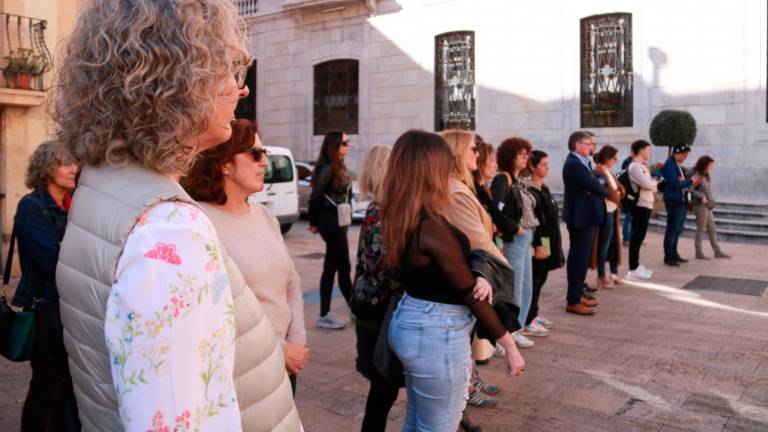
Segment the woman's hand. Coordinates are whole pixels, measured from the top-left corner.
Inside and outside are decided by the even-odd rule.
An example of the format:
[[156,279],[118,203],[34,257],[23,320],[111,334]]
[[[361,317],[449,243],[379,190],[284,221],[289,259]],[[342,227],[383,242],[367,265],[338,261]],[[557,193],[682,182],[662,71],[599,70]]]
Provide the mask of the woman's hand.
[[296,375],[306,364],[309,360],[310,354],[308,349],[304,345],[294,342],[285,342],[284,350],[286,370],[292,375]]
[[702,198],[702,204],[704,205],[708,205],[709,203],[708,197],[704,196]]
[[517,233],[515,233],[519,236],[521,236],[525,234],[525,229],[521,227],[519,227]]
[[538,260],[543,260],[549,257],[549,254],[544,246],[536,246],[534,249],[534,258]]
[[492,303],[492,296],[493,298],[492,288],[489,282],[484,278],[480,277],[476,279],[476,284],[473,290],[473,296],[474,300],[479,301],[488,301],[488,303]]
[[316,234],[320,231],[319,230],[316,226],[311,225],[307,228],[309,232],[314,233],[312,234]]
[[505,336],[496,341],[503,346],[505,350],[505,358],[507,363],[506,372],[507,376],[520,376],[525,370],[525,361],[521,355],[514,341],[508,332]]

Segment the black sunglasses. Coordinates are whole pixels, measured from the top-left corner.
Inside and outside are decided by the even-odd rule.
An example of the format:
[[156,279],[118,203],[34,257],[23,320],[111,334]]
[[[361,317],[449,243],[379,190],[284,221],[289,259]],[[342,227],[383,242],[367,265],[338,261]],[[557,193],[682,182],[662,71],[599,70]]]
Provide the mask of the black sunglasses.
[[270,155],[267,149],[263,147],[253,147],[248,149],[247,149],[240,152],[238,153],[250,153],[253,158],[254,162],[259,162],[262,158],[262,157]]
[[349,146],[350,142],[349,144],[349,140],[344,140],[346,141],[342,141],[341,144],[343,146]]
[[244,62],[242,61],[233,61],[234,72],[234,76],[237,83],[238,89],[243,89],[246,85],[246,78],[248,69],[253,63],[255,59],[249,59]]
[[469,148],[476,154],[474,155],[479,155],[480,151],[478,147],[476,146],[472,147]]

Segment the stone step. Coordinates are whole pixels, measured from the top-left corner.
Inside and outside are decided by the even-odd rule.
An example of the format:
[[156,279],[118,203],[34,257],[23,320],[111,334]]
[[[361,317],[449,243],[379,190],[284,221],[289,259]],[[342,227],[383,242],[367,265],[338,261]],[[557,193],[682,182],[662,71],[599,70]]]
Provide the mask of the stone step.
[[[753,203],[729,201],[718,201],[715,210],[715,218],[719,238],[725,241],[747,243],[768,244],[768,205],[760,203]],[[666,225],[666,212],[659,212],[650,219],[649,229],[655,232],[664,232]],[[695,216],[691,211],[687,216],[683,235],[687,237],[693,237],[696,231]],[[563,192],[554,191],[553,195],[562,210]]]
[[[746,231],[768,232],[768,219],[762,220],[733,219],[720,217],[716,212],[715,220],[718,230],[722,229],[726,229]],[[695,215],[689,212],[686,217],[686,223],[695,226]],[[653,217],[653,219],[662,221],[662,222],[666,220],[666,215],[664,212],[660,212]]]
[[[722,228],[718,227],[717,231],[718,239],[725,241],[744,243],[768,244],[768,231],[761,231],[742,229],[736,229]],[[666,227],[666,222],[662,219],[651,219],[649,223],[649,229],[655,232],[659,232],[663,233]],[[683,236],[688,237],[694,237],[696,230],[695,224],[686,222],[684,229]],[[703,238],[708,242],[706,234]]]

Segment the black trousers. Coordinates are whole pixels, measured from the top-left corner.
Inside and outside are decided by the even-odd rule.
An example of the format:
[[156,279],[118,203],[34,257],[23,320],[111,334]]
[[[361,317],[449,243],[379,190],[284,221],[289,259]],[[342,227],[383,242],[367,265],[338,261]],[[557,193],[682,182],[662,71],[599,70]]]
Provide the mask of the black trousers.
[[323,263],[323,269],[320,280],[320,289],[321,305],[320,316],[325,316],[330,310],[334,280],[337,273],[339,287],[344,298],[348,303],[351,290],[351,268],[346,227],[339,227],[336,211],[322,213],[319,218],[318,227],[320,234],[326,245],[325,255]]
[[632,219],[629,250],[629,270],[636,270],[639,264],[640,249],[647,233],[651,213],[651,209],[643,207],[635,206],[632,210]]
[[549,271],[549,259],[541,260],[533,259],[532,285],[533,293],[531,303],[525,324],[528,326],[539,313],[539,308],[538,303],[542,289],[548,277]]
[[22,411],[21,432],[81,431],[81,427],[71,376],[69,370],[67,356],[63,341],[63,330],[58,305],[52,305],[48,308],[35,310],[35,349],[31,360],[32,376]]
[[567,260],[567,279],[568,283],[567,296],[567,301],[568,305],[580,303],[591,256],[597,226],[590,226],[585,228],[568,228],[570,240],[570,245]]
[[380,331],[369,326],[355,325],[357,340],[357,352],[356,367],[359,372],[371,382],[366,404],[364,417],[361,432],[385,432],[388,415],[398,396],[399,389],[404,386],[404,381],[392,382],[385,380],[378,374],[373,365],[373,355]]

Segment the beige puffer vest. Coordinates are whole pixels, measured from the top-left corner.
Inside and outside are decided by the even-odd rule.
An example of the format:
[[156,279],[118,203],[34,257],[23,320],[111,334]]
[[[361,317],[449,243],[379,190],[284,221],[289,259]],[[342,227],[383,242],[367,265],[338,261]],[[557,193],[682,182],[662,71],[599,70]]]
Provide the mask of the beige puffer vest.
[[[69,221],[61,249],[57,273],[57,280],[64,335],[83,431],[121,431],[121,426],[105,340],[104,327],[105,312],[118,261],[127,238],[139,217],[146,209],[159,202],[174,200],[195,203],[178,184],[170,178],[134,165],[119,168],[105,166],[84,168],[69,214]],[[300,431],[301,427],[284,364],[284,355],[272,328],[252,290],[246,287],[242,276],[234,263],[225,253],[226,266],[229,272],[237,327],[235,382],[244,431]]]

